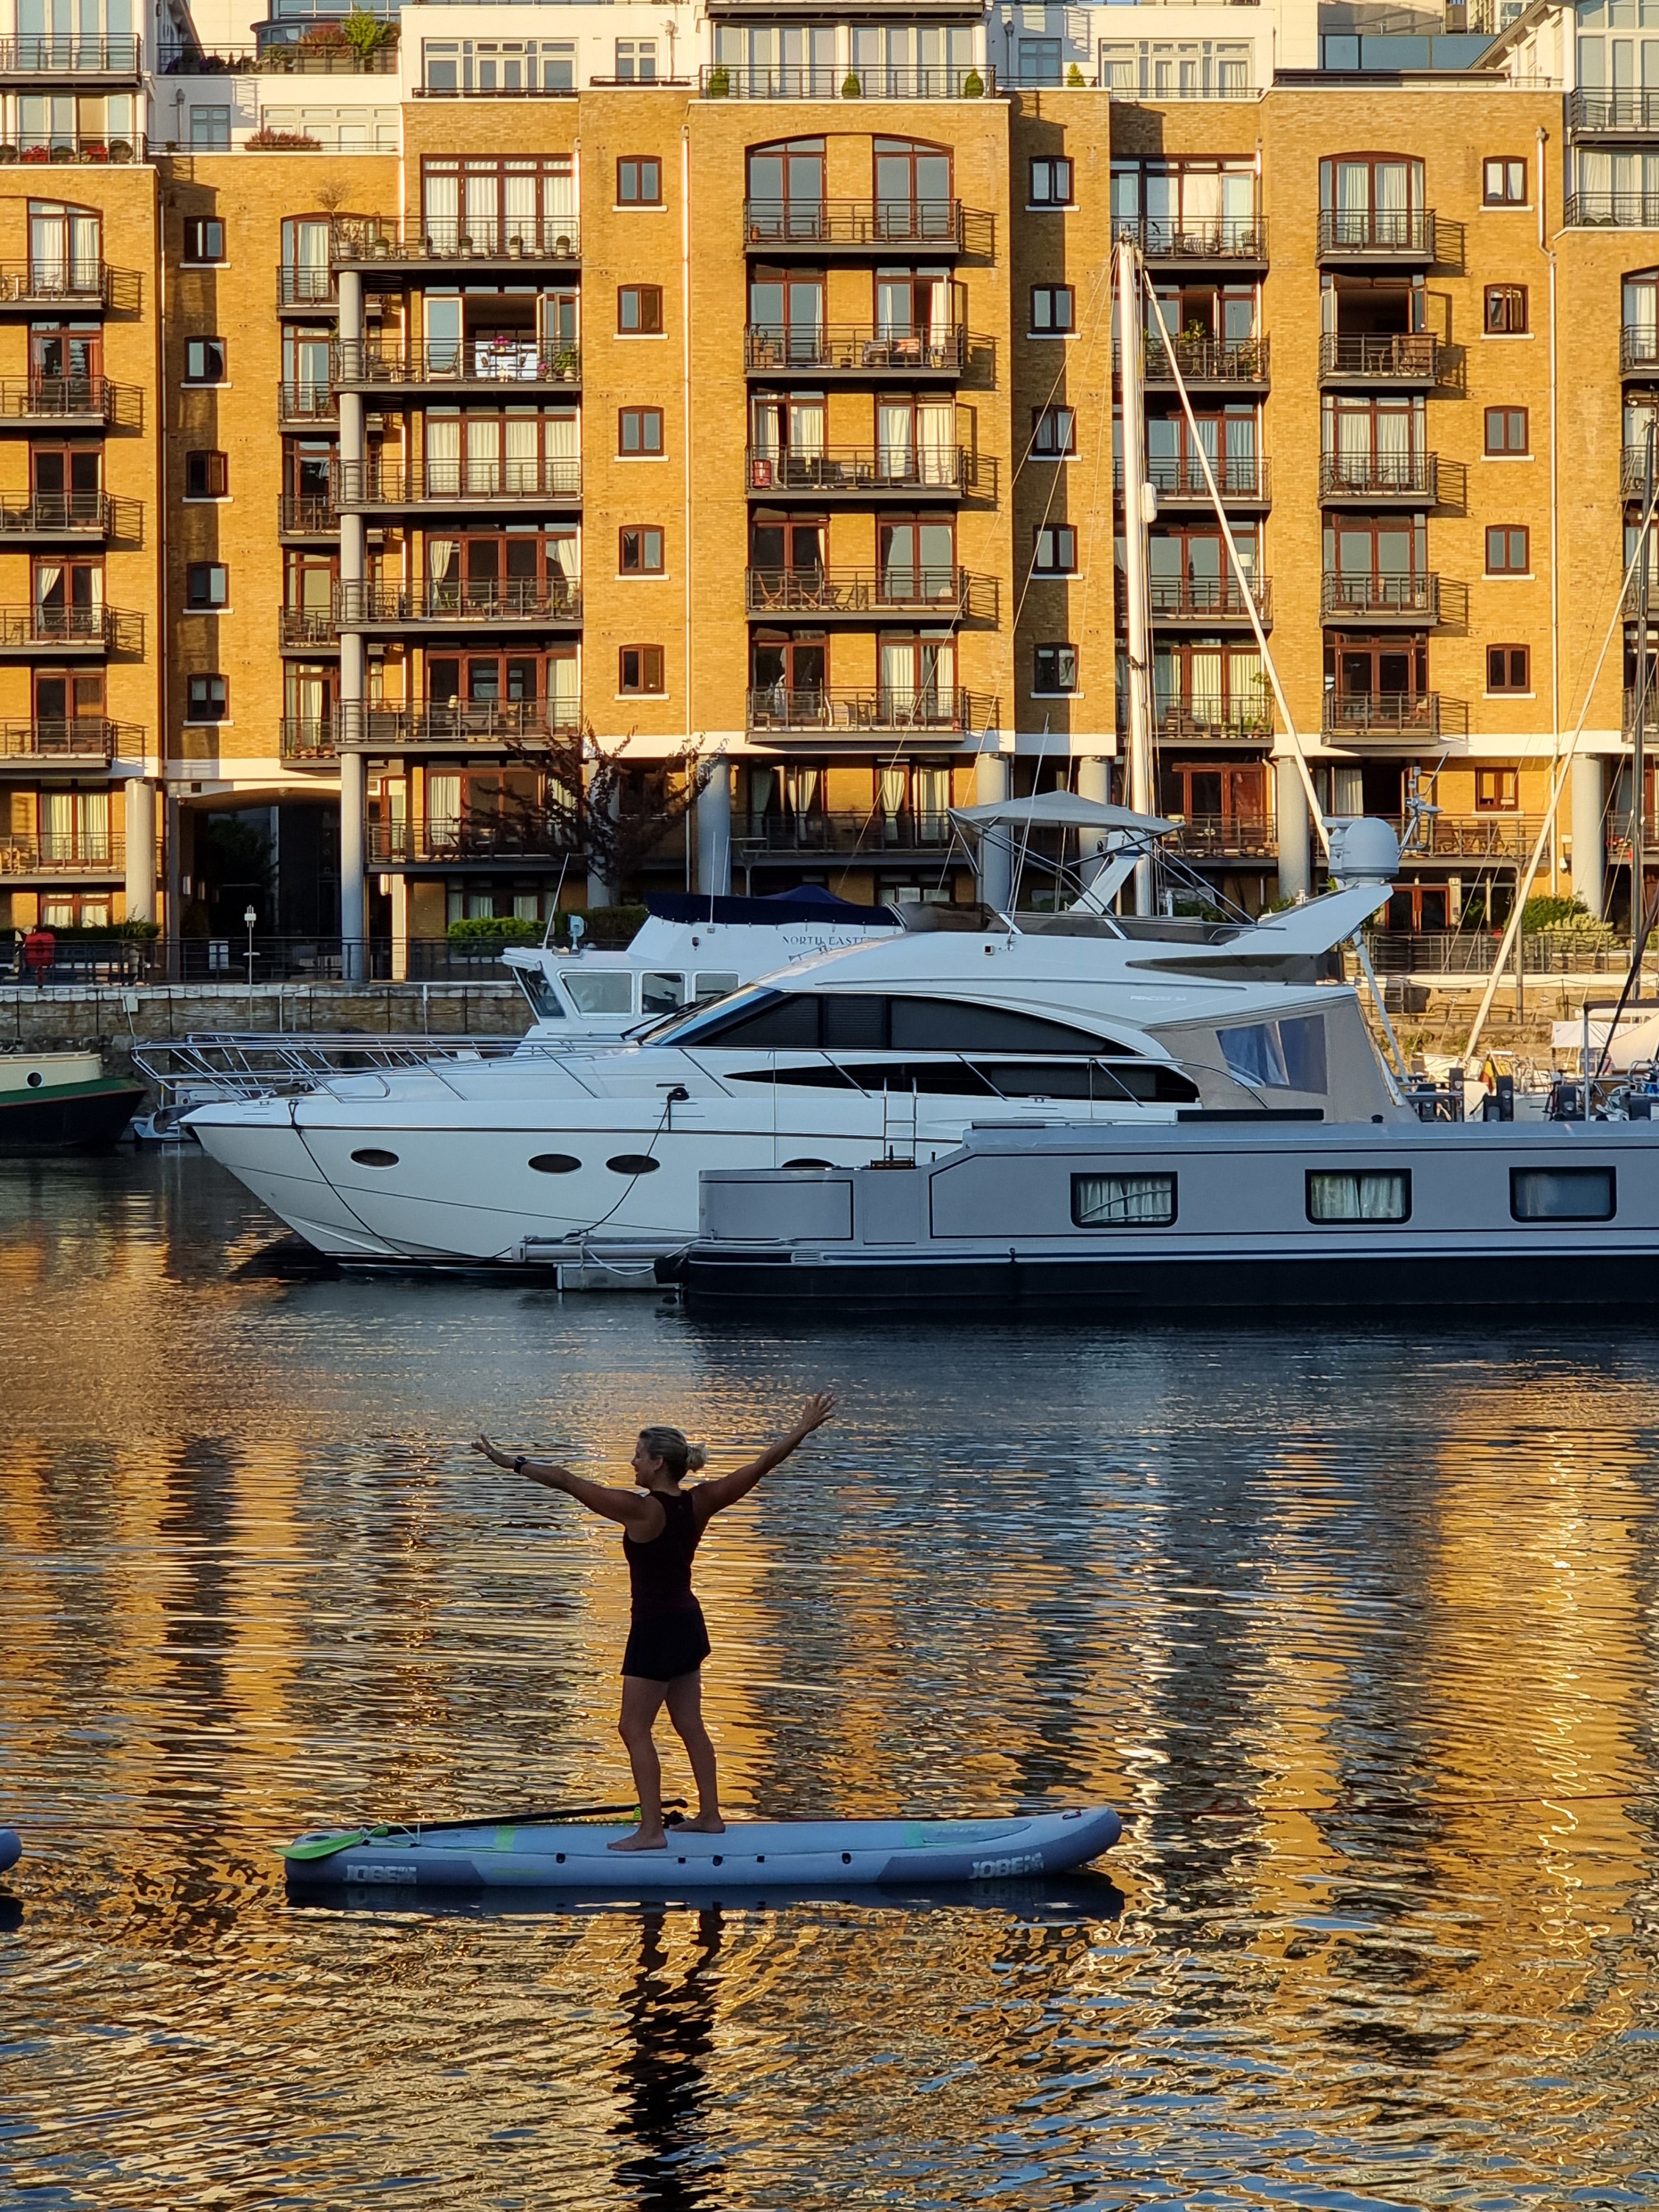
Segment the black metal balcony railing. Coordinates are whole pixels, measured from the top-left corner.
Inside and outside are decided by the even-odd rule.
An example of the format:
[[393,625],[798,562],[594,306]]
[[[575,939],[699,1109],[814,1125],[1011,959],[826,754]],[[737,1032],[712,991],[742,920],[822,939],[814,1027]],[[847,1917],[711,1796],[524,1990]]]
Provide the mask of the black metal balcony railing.
[[[1626,445],[1620,451],[1620,482],[1621,495],[1627,500],[1642,500],[1645,495],[1647,483],[1647,449],[1645,442],[1637,445]],[[1659,474],[1659,463],[1656,463],[1656,471]]]
[[877,860],[945,849],[951,840],[951,825],[947,811],[896,811],[735,812],[732,820],[733,857],[740,865],[753,866],[772,857],[785,859],[809,854]]
[[[1644,744],[1659,741],[1659,687],[1650,687],[1642,716]],[[1633,689],[1626,689],[1622,695],[1621,733],[1627,741],[1634,736],[1637,716],[1637,695]]]
[[414,587],[349,582],[335,586],[335,617],[340,629],[353,629],[370,625],[420,623],[531,623],[562,625],[579,623],[582,615],[580,581],[560,577],[423,584]]
[[118,386],[97,376],[10,378],[0,380],[0,420],[60,423],[78,422],[108,425],[118,421],[137,422],[142,412],[142,393],[139,387]]
[[1570,95],[1567,103],[1568,128],[1580,133],[1649,133],[1659,131],[1659,93],[1638,89],[1610,92],[1578,90]]
[[1436,216],[1433,210],[1322,210],[1318,227],[1318,252],[1322,256],[1404,258],[1432,261],[1436,246]]
[[335,720],[331,714],[320,717],[284,717],[280,724],[280,757],[286,763],[296,765],[331,764],[338,760]]
[[527,810],[497,819],[433,817],[392,823],[372,821],[366,824],[366,855],[371,866],[564,857],[581,850],[573,822],[562,812],[538,813]]
[[750,325],[744,329],[744,366],[751,374],[808,370],[852,375],[892,371],[962,375],[966,367],[969,342],[968,332],[959,326],[945,326],[925,331],[896,332],[869,325],[824,324],[781,328]]
[[0,829],[0,878],[23,874],[68,876],[120,873],[125,866],[125,836],[120,831],[29,832]]
[[337,533],[340,516],[331,497],[303,495],[280,495],[278,508],[278,527],[280,533],[300,536],[324,536]]
[[1443,702],[1440,695],[1430,693],[1344,696],[1330,690],[1324,696],[1322,728],[1328,736],[1408,737],[1437,738],[1442,733]]
[[826,689],[791,690],[781,685],[752,689],[748,695],[748,726],[752,729],[798,729],[816,732],[966,732],[988,728],[995,718],[995,701],[960,689],[891,686],[866,690]]
[[337,268],[388,262],[505,260],[509,262],[574,261],[579,257],[579,228],[574,213],[562,216],[481,216],[401,224],[394,220],[371,217],[337,219],[332,228],[331,257]]
[[301,424],[337,422],[338,414],[337,397],[331,385],[310,382],[283,382],[278,387],[278,416],[283,424]]
[[1651,370],[1659,366],[1659,326],[1625,325],[1621,329],[1620,361],[1621,371]]
[[1326,618],[1408,617],[1431,623],[1439,619],[1439,577],[1436,574],[1352,576],[1326,573],[1322,579],[1322,616]]
[[1267,260],[1267,231],[1264,219],[1252,216],[1203,219],[1115,219],[1112,227],[1114,239],[1138,241],[1146,257],[1152,260],[1259,262]]
[[1324,377],[1353,378],[1366,381],[1435,382],[1438,373],[1438,340],[1426,333],[1328,333],[1322,335],[1320,345],[1320,374]]
[[412,463],[404,465],[343,463],[338,465],[336,496],[341,508],[424,505],[460,507],[478,503],[503,505],[578,501],[581,491],[581,464],[578,456],[544,456],[520,460],[459,459]]
[[1273,729],[1273,705],[1264,689],[1261,697],[1243,700],[1199,694],[1183,700],[1159,699],[1155,710],[1155,725],[1158,738],[1164,744],[1237,744],[1266,746],[1272,743]]
[[768,100],[784,99],[975,99],[996,95],[997,74],[992,66],[898,68],[860,67],[847,70],[831,65],[745,68],[717,63],[701,67],[698,84],[703,98]]
[[1530,857],[1542,820],[1516,813],[1494,811],[1467,816],[1442,813],[1413,821],[1392,817],[1389,823],[1401,841],[1405,859],[1523,860]]
[[995,464],[955,446],[943,448],[878,447],[828,447],[816,453],[748,449],[745,459],[749,492],[770,496],[788,493],[856,499],[874,495],[948,495],[989,485],[994,495]]
[[333,268],[326,266],[300,266],[283,264],[276,270],[278,308],[337,306],[337,280]]
[[0,262],[0,305],[17,307],[50,307],[69,304],[82,307],[108,304],[111,270],[100,259],[75,260],[52,256],[38,256],[25,262]]
[[[1271,475],[1269,461],[1258,454],[1212,455],[1210,465],[1223,502],[1263,503],[1270,498]],[[1161,501],[1208,501],[1210,495],[1202,465],[1194,454],[1152,457],[1146,464],[1146,480],[1155,489]],[[1123,488],[1123,464],[1120,458],[1114,462],[1114,489],[1120,494]]]
[[447,750],[471,746],[497,750],[547,743],[574,734],[580,727],[580,707],[575,698],[495,702],[415,700],[399,703],[342,706],[337,710],[333,725],[335,744],[348,749],[380,751],[409,748]]
[[748,200],[744,208],[744,245],[750,251],[805,247],[924,247],[960,252],[965,244],[966,213],[956,199],[825,199],[811,200]]
[[134,35],[107,38],[37,34],[0,40],[0,76],[58,77],[117,76],[137,79],[141,69],[141,40]]
[[1343,453],[1322,455],[1320,465],[1321,495],[1337,496],[1393,497],[1413,496],[1433,502],[1437,489],[1437,455],[1433,453]]
[[995,621],[999,599],[997,579],[975,576],[961,568],[920,568],[890,566],[881,569],[750,568],[746,573],[748,612],[752,616],[874,617],[898,611],[915,612],[935,618]]
[[1269,381],[1270,342],[1265,337],[1227,341],[1200,335],[1176,336],[1169,345],[1157,334],[1149,337],[1146,348],[1146,380],[1152,384],[1174,382],[1171,356],[1183,380],[1190,385],[1265,385]]
[[0,166],[15,163],[27,167],[40,165],[124,166],[146,162],[149,157],[145,135],[130,132],[112,137],[68,131],[30,131],[19,125],[0,132]]
[[575,345],[544,347],[528,334],[522,339],[440,343],[404,347],[344,342],[336,349],[335,381],[340,387],[396,386],[534,385],[580,386],[580,351]]
[[138,538],[142,531],[142,503],[135,499],[116,498],[98,490],[50,493],[37,492],[19,505],[0,505],[0,541],[8,537],[108,537],[131,539]]
[[1659,192],[1580,191],[1566,198],[1564,222],[1571,228],[1659,228]]
[[[1249,620],[1250,605],[1234,575],[1213,578],[1152,576],[1147,586],[1152,621],[1188,620],[1215,621],[1222,619]],[[1265,623],[1272,621],[1272,579],[1259,577],[1252,579],[1252,594],[1256,610]]]
[[17,720],[0,722],[0,758],[27,762],[67,763],[107,767],[118,752],[142,752],[145,732],[139,726],[102,719],[86,718],[40,721]]
[[0,650],[85,647],[104,652],[131,653],[143,651],[143,617],[140,614],[118,611],[106,606],[50,606],[27,605],[0,607]]
[[1201,860],[1240,859],[1273,860],[1278,852],[1276,824],[1265,817],[1190,815],[1182,820],[1179,836],[1179,849],[1187,858]]
[[285,608],[279,610],[279,646],[283,648],[338,648],[338,631],[331,608]]

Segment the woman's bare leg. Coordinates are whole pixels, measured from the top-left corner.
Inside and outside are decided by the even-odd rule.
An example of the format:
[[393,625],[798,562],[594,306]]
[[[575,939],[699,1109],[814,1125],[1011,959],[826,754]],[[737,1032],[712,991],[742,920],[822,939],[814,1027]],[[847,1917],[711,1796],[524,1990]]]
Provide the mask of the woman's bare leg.
[[685,1746],[699,1794],[696,1817],[682,1824],[682,1832],[720,1833],[726,1828],[719,1810],[715,1753],[702,1717],[700,1670],[672,1679],[664,1686],[670,1720]]
[[640,1808],[640,1826],[631,1836],[612,1842],[607,1848],[618,1851],[665,1849],[666,1839],[662,1820],[660,1765],[653,1739],[653,1721],[672,1685],[640,1676],[624,1675],[618,1730],[627,1749]]

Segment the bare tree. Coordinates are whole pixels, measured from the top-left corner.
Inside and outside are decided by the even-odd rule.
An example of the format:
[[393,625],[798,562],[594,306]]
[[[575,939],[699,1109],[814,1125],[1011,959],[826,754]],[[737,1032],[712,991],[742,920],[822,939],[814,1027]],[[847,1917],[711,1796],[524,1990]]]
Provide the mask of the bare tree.
[[520,802],[523,829],[532,829],[531,814],[540,817],[533,827],[558,848],[584,855],[591,871],[617,893],[664,849],[708,784],[720,763],[701,756],[694,743],[635,768],[625,759],[634,733],[615,744],[602,747],[590,728],[557,734],[550,744],[519,757],[538,769],[544,779],[541,805]]

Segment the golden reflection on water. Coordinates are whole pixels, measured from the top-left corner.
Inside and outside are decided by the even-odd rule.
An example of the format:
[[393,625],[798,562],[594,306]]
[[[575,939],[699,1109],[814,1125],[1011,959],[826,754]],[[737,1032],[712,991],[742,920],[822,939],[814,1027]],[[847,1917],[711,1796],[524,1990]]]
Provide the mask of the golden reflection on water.
[[[208,1163],[189,1158],[0,1170],[7,1473],[0,1489],[0,1805],[29,1843],[0,1914],[1,2202],[82,2208],[346,2205],[674,2207],[1251,2205],[1659,2202],[1654,2103],[1654,1462],[1659,1347],[1641,1334],[1121,1331],[1079,1323],[767,1332],[702,1327],[651,1298],[568,1300],[502,1284],[287,1280],[243,1272],[270,1226]],[[613,1717],[627,1589],[611,1534],[466,1453],[481,1424],[623,1475],[634,1429],[670,1418],[730,1455],[765,1437],[820,1382],[842,1389],[844,1418],[708,1540],[699,1572],[715,1641],[707,1695],[731,1811],[937,1811],[1107,1799],[1129,1818],[1111,1873],[934,1907],[839,1904],[435,1913],[288,1907],[273,1850],[307,1821],[620,1798],[627,1786]]]

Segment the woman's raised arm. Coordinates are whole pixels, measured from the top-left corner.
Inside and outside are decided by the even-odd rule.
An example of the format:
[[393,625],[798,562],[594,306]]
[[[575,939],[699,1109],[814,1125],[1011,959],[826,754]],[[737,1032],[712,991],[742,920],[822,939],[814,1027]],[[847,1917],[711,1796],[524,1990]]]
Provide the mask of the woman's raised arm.
[[741,1499],[799,1446],[805,1437],[831,1418],[836,1404],[833,1393],[823,1392],[807,1398],[795,1426],[784,1437],[765,1449],[756,1459],[731,1474],[698,1484],[691,1493],[703,1521]]
[[482,1434],[474,1440],[474,1448],[506,1471],[515,1472],[540,1486],[564,1492],[599,1516],[621,1523],[635,1534],[662,1519],[662,1508],[648,1492],[617,1488],[592,1481],[556,1463],[537,1461],[526,1455],[505,1454]]

